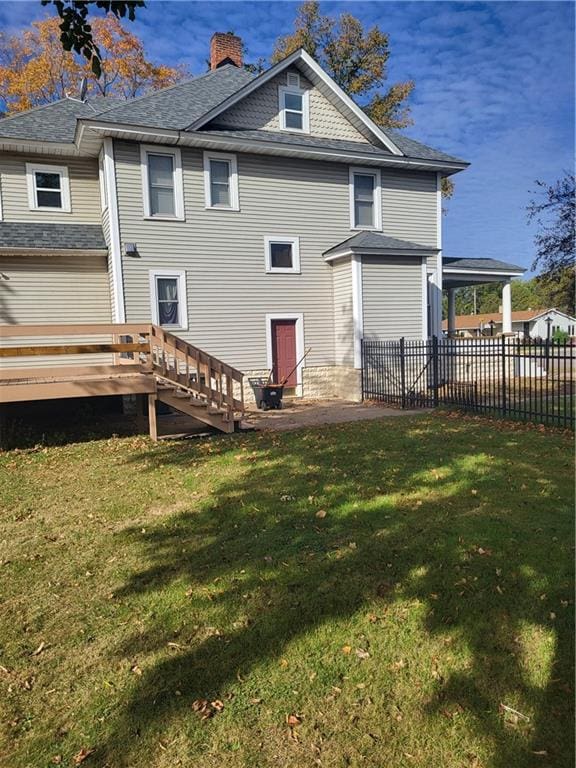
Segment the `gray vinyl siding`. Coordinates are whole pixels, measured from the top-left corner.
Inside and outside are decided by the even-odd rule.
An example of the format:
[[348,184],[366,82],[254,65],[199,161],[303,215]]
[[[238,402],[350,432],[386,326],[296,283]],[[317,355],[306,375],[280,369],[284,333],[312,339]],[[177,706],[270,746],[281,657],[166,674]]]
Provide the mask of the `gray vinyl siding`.
[[[54,157],[39,155],[29,155],[6,153],[0,153],[0,182],[2,190],[2,217],[4,221],[67,223],[84,223],[99,224],[101,220],[101,209],[97,159],[87,158]],[[70,189],[71,212],[30,210],[26,174],[26,163],[66,166],[68,170]]]
[[398,339],[403,336],[408,339],[421,339],[423,326],[422,307],[422,259],[411,257],[362,257],[362,279],[364,339]]
[[[284,71],[263,85],[236,105],[228,109],[214,120],[214,124],[229,127],[280,131],[278,86],[287,86],[287,72]],[[367,139],[345,118],[327,98],[302,75],[300,75],[300,88],[309,92],[310,135],[338,139],[367,143]],[[298,74],[297,70],[290,70]]]
[[435,248],[437,241],[437,221],[436,173],[427,172],[383,169],[381,173],[382,193],[382,214],[383,232],[388,235]]
[[[332,365],[336,359],[335,340],[333,268],[323,260],[323,252],[351,236],[349,208],[349,170],[346,164],[237,153],[240,211],[205,210],[202,151],[182,147],[185,221],[144,221],[139,147],[137,143],[115,142],[115,154],[122,254],[128,241],[137,243],[138,257],[122,256],[127,322],[149,322],[151,318],[150,269],[186,270],[189,327],[178,334],[242,370],[257,370],[266,367],[266,313],[304,313],[305,345],[313,348],[306,362],[308,366]],[[423,191],[425,174],[391,171],[383,172],[384,230],[386,234],[426,243],[435,242],[435,225],[429,221],[435,210],[434,196]],[[301,274],[265,274],[264,236],[297,236],[300,240]],[[411,216],[392,198],[400,194],[404,205],[412,208]],[[401,211],[400,223],[393,220],[391,210]]]
[[340,365],[353,366],[354,362],[353,300],[352,295],[352,270],[350,258],[334,261],[333,269],[334,323],[335,345],[335,364]]
[[[110,297],[105,256],[19,256],[0,256],[0,270],[5,277],[0,284],[0,325],[80,323],[111,323]],[[110,362],[105,355],[79,356],[16,358],[3,359],[2,365],[9,367],[26,367],[46,365],[59,365],[72,362],[82,364]],[[78,337],[61,337],[7,338],[7,330],[3,329],[1,342],[3,346],[13,346],[39,344],[50,344],[83,341]],[[92,337],[84,341],[97,342],[96,338]]]

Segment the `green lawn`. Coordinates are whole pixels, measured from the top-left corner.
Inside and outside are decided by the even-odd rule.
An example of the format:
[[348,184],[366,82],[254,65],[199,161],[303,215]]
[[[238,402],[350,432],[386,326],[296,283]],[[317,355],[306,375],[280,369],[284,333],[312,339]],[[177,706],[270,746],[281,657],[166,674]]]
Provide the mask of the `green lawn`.
[[6,452],[1,456],[3,512],[0,521],[0,715],[0,765],[15,768],[72,765],[93,749],[82,765],[149,768],[369,767],[512,768],[572,766],[573,552],[572,437],[559,432],[451,415],[421,415],[287,433],[238,435],[193,442],[153,445],[144,437],[104,439],[56,447]]

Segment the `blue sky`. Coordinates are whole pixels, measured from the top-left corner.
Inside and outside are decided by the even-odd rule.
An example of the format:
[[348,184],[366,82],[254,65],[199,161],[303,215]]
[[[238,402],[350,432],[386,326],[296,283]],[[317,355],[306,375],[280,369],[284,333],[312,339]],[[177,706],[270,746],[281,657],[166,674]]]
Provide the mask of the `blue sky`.
[[[551,183],[574,164],[574,4],[570,2],[368,2],[349,0],[321,3],[322,11],[335,15],[350,10],[367,25],[378,24],[390,37],[389,82],[414,79],[417,85],[411,101],[415,125],[406,131],[412,137],[472,162],[471,168],[455,177],[456,193],[444,218],[444,253],[453,256],[495,257],[529,267],[534,254],[533,229],[527,225],[525,209],[537,178]],[[211,34],[215,31],[233,31],[244,39],[250,60],[269,56],[277,35],[291,29],[298,2],[201,2],[149,0],[134,26],[152,58],[162,63],[183,63],[194,73],[204,72]],[[0,2],[0,29],[14,32],[47,12],[36,2]]]

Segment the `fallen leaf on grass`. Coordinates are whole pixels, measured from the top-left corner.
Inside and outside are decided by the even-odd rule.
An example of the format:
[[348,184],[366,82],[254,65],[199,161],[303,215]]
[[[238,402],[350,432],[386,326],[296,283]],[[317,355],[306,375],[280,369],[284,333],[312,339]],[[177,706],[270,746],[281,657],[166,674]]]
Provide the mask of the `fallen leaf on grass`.
[[140,667],[139,667],[137,663],[135,663],[130,667],[130,671],[135,674],[139,676],[142,676],[142,671]]
[[192,704],[193,710],[199,714],[202,720],[206,720],[211,718],[216,714],[223,711],[224,705],[222,701],[217,699],[210,702],[206,699],[197,699]]
[[73,758],[74,765],[78,766],[81,764],[95,752],[95,748],[82,748]]
[[324,519],[325,518],[327,514],[326,510],[319,510],[316,514],[315,516],[320,519]]
[[292,713],[286,716],[286,722],[288,726],[292,728],[297,726],[302,723],[302,716]]
[[355,652],[356,655],[359,659],[364,660],[370,658],[370,656],[369,652],[363,649],[357,648]]
[[352,649],[353,648],[349,645],[344,645],[341,650],[345,655],[349,655],[351,653]]
[[35,656],[36,656],[43,652],[46,648],[47,647],[46,642],[42,641],[36,650],[30,655]]

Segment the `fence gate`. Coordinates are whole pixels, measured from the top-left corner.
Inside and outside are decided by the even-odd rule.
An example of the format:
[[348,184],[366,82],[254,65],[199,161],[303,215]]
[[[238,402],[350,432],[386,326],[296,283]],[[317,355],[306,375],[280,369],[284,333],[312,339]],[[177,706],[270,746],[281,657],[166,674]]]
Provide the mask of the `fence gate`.
[[433,407],[439,405],[455,406],[476,412],[515,418],[564,427],[574,428],[574,381],[576,377],[576,348],[567,342],[521,340],[514,338],[440,339],[435,337],[428,340],[362,341],[362,387],[364,399],[375,400],[404,408]]

